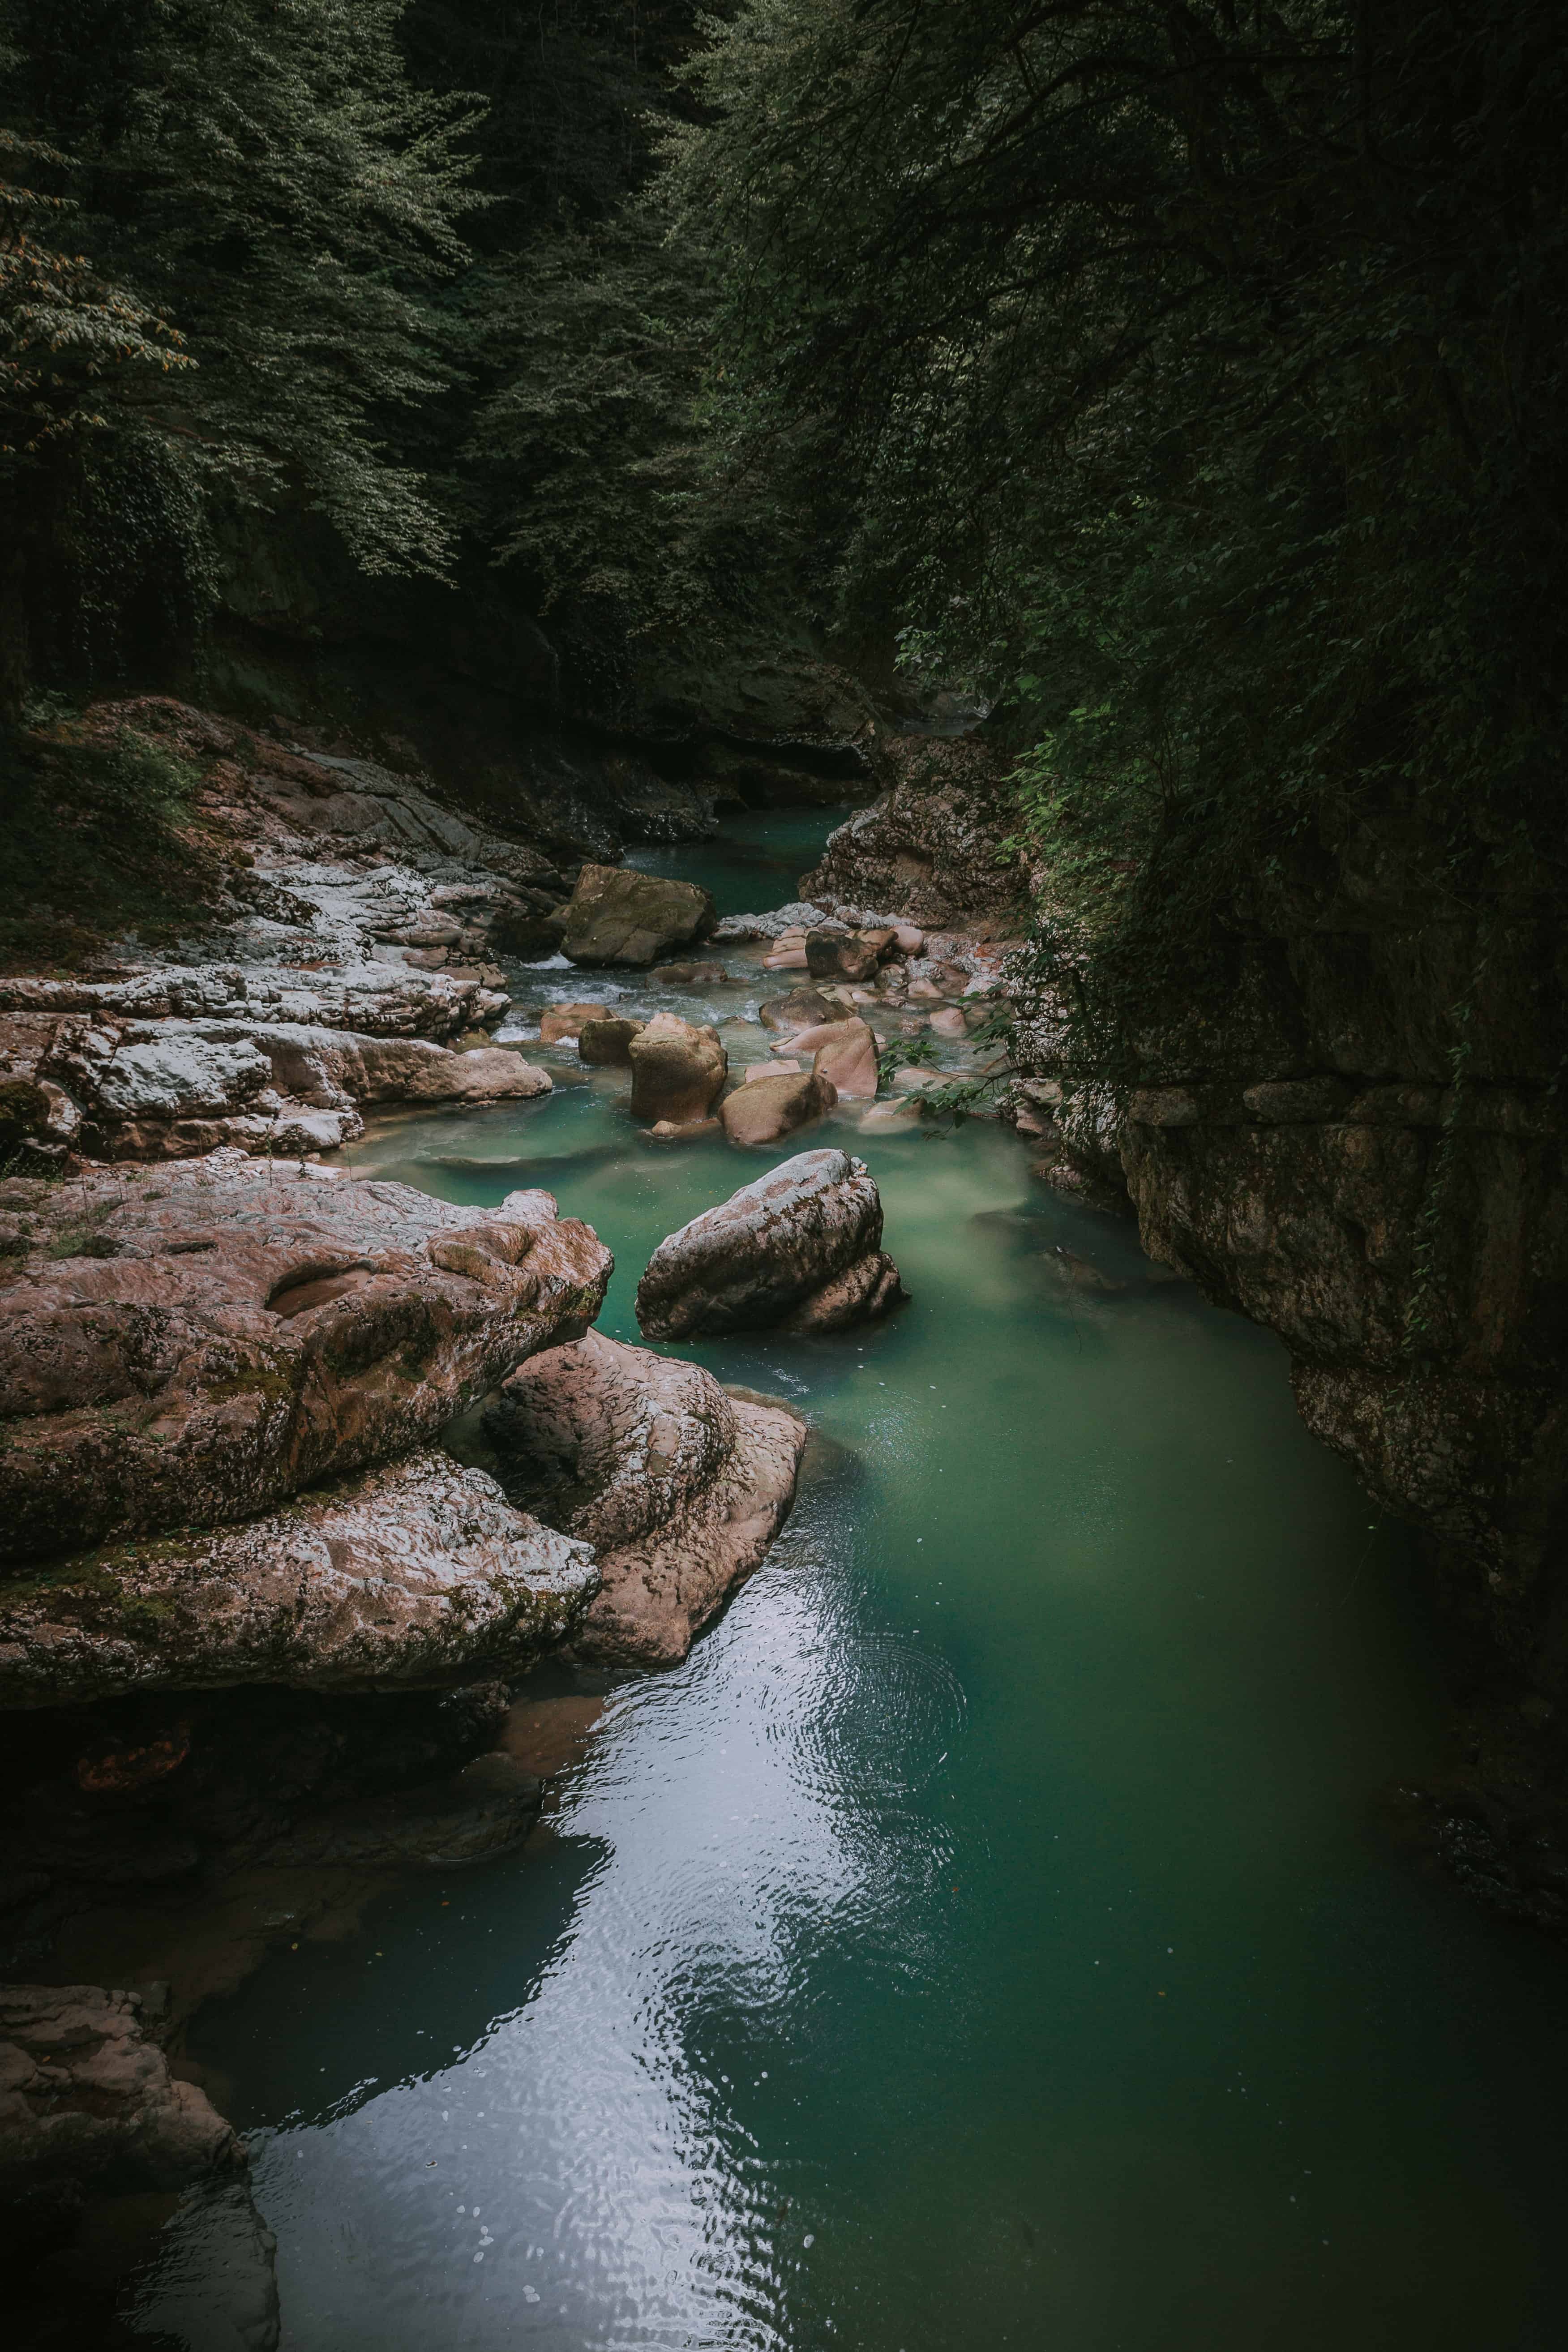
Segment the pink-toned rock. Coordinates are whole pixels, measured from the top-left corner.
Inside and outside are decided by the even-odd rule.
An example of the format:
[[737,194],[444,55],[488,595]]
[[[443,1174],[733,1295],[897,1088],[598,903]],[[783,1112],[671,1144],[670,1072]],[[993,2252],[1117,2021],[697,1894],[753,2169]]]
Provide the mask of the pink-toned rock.
[[894,927],[894,942],[899,953],[906,957],[919,955],[924,950],[925,936],[922,930],[913,925],[899,924]]
[[7,1203],[22,1228],[0,1281],[0,1559],[48,1558],[117,1537],[232,1521],[274,1507],[303,1486],[409,1454],[537,1349],[581,1335],[599,1310],[613,1260],[588,1226],[557,1217],[551,1195],[516,1192],[493,1211],[458,1207],[384,1180],[288,1181],[236,1154],[222,1164],[184,1161],[142,1177],[90,1176],[68,1187],[12,1181]]
[[547,1045],[577,1038],[584,1024],[602,1021],[606,1017],[607,1008],[603,1003],[571,1002],[546,1006],[541,1015],[541,1043]]
[[830,1081],[815,1073],[795,1068],[780,1073],[764,1068],[725,1099],[720,1111],[723,1130],[731,1143],[752,1148],[775,1143],[834,1108],[838,1096]]
[[780,1402],[726,1392],[703,1369],[592,1334],[581,1342],[534,1358],[508,1381],[486,1422],[510,1489],[520,1502],[594,1547],[603,1584],[572,1647],[579,1656],[598,1664],[666,1665],[677,1664],[738,1581],[758,1566],[789,1507],[807,1431],[799,1415]]
[[798,1059],[785,1058],[774,1064],[761,1062],[749,1066],[743,1074],[742,1084],[752,1084],[782,1073],[799,1073],[803,1066]]
[[433,1687],[524,1672],[576,1629],[599,1583],[586,1546],[539,1524],[509,1502],[493,1478],[441,1453],[423,1453],[356,1481],[302,1496],[247,1524],[100,1548],[56,1568],[46,1580],[0,1580],[0,1706],[14,1708],[82,1705],[152,1688],[208,1688],[262,1683],[334,1691]]
[[713,1029],[695,1026],[670,1013],[658,1013],[646,1024],[627,1047],[633,1076],[631,1111],[634,1118],[682,1124],[706,1118],[719,1098],[728,1074],[728,1055]]
[[779,950],[763,959],[763,968],[769,971],[807,971],[808,963],[805,948],[802,947]]
[[864,1019],[851,1016],[801,1032],[787,1041],[791,1052],[812,1055],[815,1071],[831,1081],[840,1097],[874,1099],[878,1090],[878,1050],[875,1036]]
[[967,1024],[962,1011],[956,1007],[944,1007],[932,1012],[929,1016],[929,1027],[935,1034],[960,1039],[966,1037],[968,1033]]

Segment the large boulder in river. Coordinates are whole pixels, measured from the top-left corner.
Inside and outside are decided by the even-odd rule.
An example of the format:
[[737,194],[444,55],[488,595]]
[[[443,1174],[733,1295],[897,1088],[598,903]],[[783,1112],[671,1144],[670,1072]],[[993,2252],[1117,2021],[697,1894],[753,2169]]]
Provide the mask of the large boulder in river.
[[713,1029],[693,1025],[670,1013],[658,1013],[642,1026],[626,1048],[633,1074],[631,1116],[652,1122],[664,1120],[679,1125],[707,1118],[722,1091],[728,1073],[728,1055]]
[[360,1480],[308,1495],[247,1524],[103,1546],[26,1580],[0,1580],[0,1707],[76,1706],[154,1688],[197,1689],[257,1683],[329,1691],[435,1687],[524,1671],[576,1630],[600,1583],[588,1547],[541,1526],[510,1504],[493,1477],[427,1452]]
[[397,1183],[320,1177],[282,1179],[239,1154],[151,1171],[92,1175],[62,1187],[15,1179],[0,1189],[0,1560],[45,1559],[122,1536],[231,1521],[270,1508],[324,1476],[345,1475],[413,1452],[535,1349],[582,1335],[599,1310],[613,1260],[587,1225],[558,1218],[549,1194],[516,1192],[493,1211],[457,1207]]
[[792,1158],[668,1237],[654,1253],[638,1286],[635,1309],[644,1333],[659,1339],[680,1339],[751,1328],[824,1331],[871,1319],[905,1297],[896,1266],[881,1249],[883,1217],[878,1188],[864,1162],[837,1149],[819,1149]]
[[786,1405],[728,1394],[705,1370],[595,1334],[532,1359],[508,1381],[485,1423],[510,1493],[595,1548],[603,1584],[573,1645],[577,1654],[597,1663],[663,1665],[678,1663],[737,1581],[759,1564],[789,1507],[807,1433],[804,1422]]
[[830,1081],[812,1072],[803,1072],[793,1070],[747,1072],[747,1083],[725,1099],[720,1113],[724,1133],[731,1142],[749,1149],[773,1144],[816,1120],[836,1106],[837,1094]]
[[668,949],[707,936],[717,921],[716,908],[709,893],[694,885],[627,869],[584,864],[566,911],[563,950],[574,964],[649,966]]

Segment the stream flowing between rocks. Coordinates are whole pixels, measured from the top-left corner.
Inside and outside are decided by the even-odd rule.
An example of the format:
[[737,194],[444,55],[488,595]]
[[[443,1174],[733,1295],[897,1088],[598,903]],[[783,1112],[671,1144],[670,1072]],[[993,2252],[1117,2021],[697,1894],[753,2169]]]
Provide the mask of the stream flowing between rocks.
[[[1394,1790],[1436,1766],[1442,1719],[1435,1633],[1414,1551],[1295,1419],[1281,1347],[1145,1262],[1131,1228],[1058,1201],[1005,1128],[865,1134],[846,1116],[765,1153],[649,1142],[628,1121],[624,1072],[575,1076],[570,1046],[539,1054],[563,1083],[542,1102],[384,1122],[353,1160],[466,1204],[542,1183],[613,1246],[618,1265],[601,1328],[633,1340],[636,1278],[662,1236],[795,1149],[840,1141],[870,1162],[911,1305],[883,1324],[827,1339],[713,1342],[689,1351],[720,1377],[795,1400],[816,1431],[794,1514],[762,1569],[678,1671],[637,1678],[551,1669],[526,1694],[540,1748],[565,1760],[546,1821],[521,1850],[384,1894],[346,1937],[278,1948],[191,2035],[226,2113],[253,2136],[255,2199],[276,2237],[285,2346],[297,2352],[613,2352],[616,2347],[976,2352],[1005,2344],[1064,2352],[1393,2352],[1556,2346],[1568,2271],[1568,2027],[1560,1955],[1473,1907],[1401,1837]],[[721,840],[638,860],[706,882],[729,911],[784,901],[834,813],[745,819]],[[773,990],[730,949],[732,988],[662,993],[646,980],[534,969],[513,975],[515,1036],[557,995],[720,1021],[735,1059],[766,1042],[734,1018]],[[171,2342],[214,2347],[202,2233],[175,2221],[141,2295],[142,2325]],[[1060,1248],[1089,1261],[1103,1287],[1064,1282]]]

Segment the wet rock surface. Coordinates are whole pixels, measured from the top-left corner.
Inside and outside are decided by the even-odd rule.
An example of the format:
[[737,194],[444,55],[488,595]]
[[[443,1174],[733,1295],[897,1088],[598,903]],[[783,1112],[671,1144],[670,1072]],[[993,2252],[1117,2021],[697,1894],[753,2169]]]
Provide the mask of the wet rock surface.
[[807,1430],[787,1406],[731,1397],[703,1369],[592,1334],[582,1342],[543,1353],[510,1378],[486,1422],[510,1491],[594,1546],[603,1584],[573,1645],[578,1655],[597,1664],[677,1664],[738,1581],[759,1564],[789,1507]]
[[312,1481],[407,1454],[535,1349],[585,1330],[602,1302],[611,1258],[586,1226],[556,1217],[550,1195],[517,1192],[494,1212],[467,1212],[385,1181],[281,1180],[236,1155],[235,1163],[119,1181],[104,1174],[63,1187],[12,1180],[0,1201],[8,1225],[0,1334],[0,1496],[5,1510],[0,1557],[16,1562],[86,1548],[112,1536],[226,1522],[271,1507]]
[[831,1082],[812,1071],[801,1071],[797,1063],[792,1070],[748,1074],[745,1085],[724,1100],[720,1113],[724,1134],[730,1142],[744,1148],[761,1148],[776,1142],[811,1124],[835,1108],[838,1096]]
[[[863,1162],[838,1150],[817,1150],[795,1156],[667,1238],[649,1261],[636,1295],[638,1323],[648,1336],[664,1340],[769,1327],[817,1330],[836,1328],[885,1313],[904,1296],[895,1268],[881,1249],[882,1213],[878,1188]],[[730,1099],[740,1103],[765,1090],[757,1087]]]

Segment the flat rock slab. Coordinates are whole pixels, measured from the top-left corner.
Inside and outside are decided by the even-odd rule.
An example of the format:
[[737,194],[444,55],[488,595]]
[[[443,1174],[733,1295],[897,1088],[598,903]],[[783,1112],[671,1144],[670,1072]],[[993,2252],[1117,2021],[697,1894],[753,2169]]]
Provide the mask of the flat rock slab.
[[577,1630],[600,1582],[588,1546],[540,1525],[512,1506],[489,1474],[428,1452],[339,1491],[309,1496],[246,1525],[99,1549],[38,1578],[0,1584],[0,1706],[66,1706],[153,1688],[197,1689],[255,1682],[331,1691],[436,1686],[523,1671]]
[[304,1486],[409,1454],[538,1349],[580,1336],[597,1314],[614,1261],[587,1225],[558,1217],[548,1193],[514,1192],[494,1211],[462,1209],[384,1180],[271,1181],[265,1164],[241,1160],[94,1176],[65,1186],[13,1180],[0,1194],[0,1561],[40,1560],[124,1536],[226,1523],[273,1507]]
[[[645,1271],[635,1301],[639,1326],[650,1338],[678,1339],[749,1328],[832,1329],[880,1316],[905,1297],[895,1267],[881,1248],[883,1216],[878,1188],[864,1162],[840,1150],[823,1149],[798,1154],[661,1242]],[[730,1097],[736,1104],[767,1093],[769,1081]]]
[[574,1654],[595,1663],[667,1665],[678,1663],[738,1581],[759,1565],[792,1502],[807,1427],[788,1406],[730,1396],[704,1369],[592,1334],[579,1343],[544,1352],[513,1374],[486,1420],[510,1491],[594,1546],[604,1583],[572,1645]]

